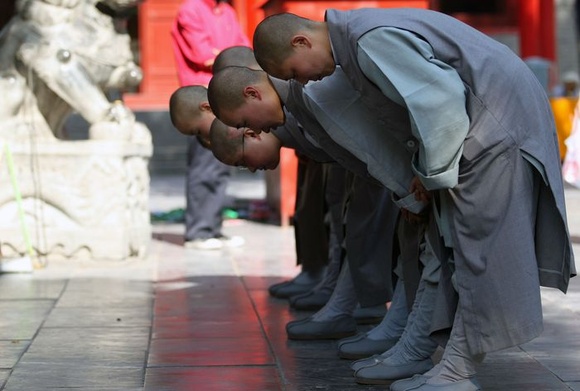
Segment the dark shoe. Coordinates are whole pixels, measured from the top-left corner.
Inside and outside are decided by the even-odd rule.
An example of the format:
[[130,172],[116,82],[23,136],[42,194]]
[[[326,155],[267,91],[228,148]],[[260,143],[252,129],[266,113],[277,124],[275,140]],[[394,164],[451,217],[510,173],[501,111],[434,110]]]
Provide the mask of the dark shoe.
[[423,375],[414,375],[413,377],[396,381],[392,383],[390,387],[390,391],[406,391],[413,390],[426,383],[430,377]]
[[290,307],[297,310],[308,311],[313,311],[318,310],[324,306],[328,301],[332,293],[332,292],[323,291],[323,290],[312,290],[308,292],[300,295],[292,296],[289,301],[290,303]]
[[290,322],[286,325],[287,334],[289,339],[298,340],[334,339],[338,339],[350,336],[356,334],[356,322],[350,315],[341,315],[333,320],[320,322],[313,321],[311,317],[301,320]]
[[402,364],[394,365],[386,365],[382,360],[374,365],[361,368],[355,372],[355,379],[358,384],[389,384],[396,380],[409,378],[417,374],[422,374],[428,371],[434,366],[432,360],[429,358],[421,361],[410,361]]
[[288,298],[292,296],[308,292],[314,288],[321,280],[324,273],[324,269],[316,272],[310,271],[302,271],[291,280],[281,283],[272,285],[269,289],[269,293],[273,296],[280,298]]
[[360,333],[356,335],[342,339],[337,342],[337,346],[339,349],[341,345],[342,347],[342,344],[355,342],[360,340],[366,337],[366,332],[362,333]]
[[336,345],[337,347],[341,347],[342,344],[354,342],[359,341],[367,335],[367,333],[359,333],[356,335],[354,335],[351,337],[344,338],[337,342]]
[[387,310],[385,305],[378,305],[380,306],[366,307],[364,308],[359,306],[358,305],[353,314],[357,324],[376,324],[380,323],[386,314]]
[[292,283],[292,280],[289,280],[285,281],[271,285],[268,289],[270,295],[272,296],[276,296],[275,293],[277,290],[284,286]]
[[289,284],[280,287],[274,291],[273,296],[280,298],[289,298],[293,296],[306,293],[310,291],[316,286],[317,282],[314,283],[302,284],[295,283],[294,281],[290,281]]
[[474,391],[478,391],[482,390],[481,386],[476,379],[472,378],[454,382],[442,384],[432,384],[426,383],[416,388],[412,389],[414,391]]
[[345,359],[359,359],[382,353],[388,350],[396,344],[398,339],[376,340],[369,339],[365,334],[363,337],[355,341],[343,343],[339,345],[338,352],[339,357]]

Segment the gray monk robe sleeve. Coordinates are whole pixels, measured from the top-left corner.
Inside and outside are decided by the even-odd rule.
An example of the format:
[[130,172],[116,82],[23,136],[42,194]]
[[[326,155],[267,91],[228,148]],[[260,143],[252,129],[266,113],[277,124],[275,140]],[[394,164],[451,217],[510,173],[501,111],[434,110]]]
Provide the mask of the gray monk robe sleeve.
[[310,137],[303,131],[302,127],[290,112],[285,112],[286,121],[283,125],[276,128],[271,131],[281,142],[284,147],[293,149],[307,156],[317,162],[324,163],[334,162],[334,160]]
[[407,152],[391,134],[382,131],[381,124],[368,107],[364,105],[359,93],[355,91],[348,81],[341,68],[337,67],[334,73],[320,82],[310,82],[303,89],[303,99],[305,107],[314,115],[319,123],[335,142],[342,146],[367,165],[368,172],[395,195],[393,202],[398,206],[414,213],[420,213],[426,205],[415,199],[415,194],[408,192],[413,174],[409,162],[410,157]]
[[359,39],[357,57],[362,72],[390,99],[407,108],[410,116],[412,133],[419,141],[419,151],[413,156],[412,169],[427,189],[432,190],[456,187],[458,181],[459,161],[463,148],[463,143],[469,129],[469,120],[466,110],[465,88],[456,70],[435,58],[431,46],[425,41],[408,31],[390,27],[382,27],[370,31]]

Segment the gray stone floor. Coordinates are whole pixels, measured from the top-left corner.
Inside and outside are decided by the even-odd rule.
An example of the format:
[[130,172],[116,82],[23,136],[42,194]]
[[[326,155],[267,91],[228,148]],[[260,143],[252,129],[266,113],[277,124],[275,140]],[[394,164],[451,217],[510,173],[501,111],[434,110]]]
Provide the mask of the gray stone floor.
[[[292,229],[240,220],[228,220],[225,225],[226,234],[244,236],[247,242],[244,248],[210,252],[187,250],[181,246],[183,226],[176,224],[154,224],[154,238],[147,259],[122,262],[49,261],[46,267],[27,274],[0,274],[0,388],[7,391],[76,390],[90,391],[169,390],[251,391],[361,390],[388,389],[355,385],[348,366],[350,361],[337,359],[335,341],[287,341],[284,328],[288,321],[304,317],[306,313],[289,311],[285,301],[268,297],[267,286],[296,274]],[[540,337],[525,345],[489,355],[480,370],[480,379],[486,391],[517,391],[580,390],[580,279],[574,278],[567,296],[555,290],[543,289],[545,331]],[[181,177],[163,177],[152,180],[151,209],[158,210],[183,206],[183,183]],[[230,194],[234,197],[264,197],[260,179],[244,176],[233,179]],[[580,190],[568,188],[567,195],[570,229],[574,240],[580,243]]]

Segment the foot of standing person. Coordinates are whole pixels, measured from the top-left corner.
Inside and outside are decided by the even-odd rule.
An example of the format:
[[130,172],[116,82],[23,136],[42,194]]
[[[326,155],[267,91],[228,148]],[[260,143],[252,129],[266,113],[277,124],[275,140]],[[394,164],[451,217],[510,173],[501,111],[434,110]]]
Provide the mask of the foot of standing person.
[[225,247],[230,248],[235,248],[243,246],[245,244],[245,240],[243,237],[239,236],[228,236],[221,234],[216,237],[216,238],[220,240],[224,245]]
[[215,237],[209,238],[201,238],[190,240],[185,241],[184,247],[193,249],[202,250],[220,250],[224,248],[232,248],[239,247],[244,245],[245,241],[242,237],[238,236],[234,236],[230,237],[224,235],[220,235]]
[[219,250],[223,249],[224,245],[222,241],[216,238],[198,238],[200,239],[189,240],[184,243],[184,247],[189,249],[204,250]]

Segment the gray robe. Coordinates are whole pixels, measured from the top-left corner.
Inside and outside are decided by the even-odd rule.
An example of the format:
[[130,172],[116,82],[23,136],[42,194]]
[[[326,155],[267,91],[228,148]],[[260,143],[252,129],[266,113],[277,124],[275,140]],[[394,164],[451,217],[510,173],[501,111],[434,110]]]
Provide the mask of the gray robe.
[[285,125],[272,129],[272,133],[279,139],[284,147],[296,150],[297,151],[320,163],[330,163],[335,161],[330,155],[321,148],[306,137],[299,123],[291,113],[285,111]]
[[[428,139],[417,139],[404,97],[390,95],[371,82],[359,63],[359,42],[365,34],[381,27],[394,27],[415,33],[416,37],[429,43],[436,60],[454,68],[465,86],[466,111],[469,118],[469,130],[462,143],[460,159],[457,163],[457,184],[450,188],[440,187],[437,196],[440,233],[449,235],[444,243],[451,248],[455,272],[454,285],[465,313],[463,317],[469,346],[472,353],[488,352],[523,343],[537,336],[542,331],[542,318],[539,284],[566,291],[570,276],[576,274],[567,226],[559,157],[554,123],[547,97],[533,74],[521,60],[507,48],[474,29],[450,17],[433,11],[405,9],[363,9],[345,12],[328,10],[326,16],[334,57],[364,101],[383,122],[383,130],[398,140],[398,146],[394,143],[381,145],[384,151],[429,143]],[[401,164],[412,164],[418,175],[424,175],[427,183],[438,175],[421,171],[420,162],[425,160],[419,147],[411,160]],[[383,170],[393,170],[399,167],[377,167]],[[390,58],[381,58],[377,62],[388,63]],[[380,154],[380,147],[373,152]]]
[[326,155],[317,153],[315,147],[310,144],[299,128],[303,125],[315,142],[339,164],[356,175],[349,196],[346,218],[345,246],[349,255],[350,268],[358,299],[362,307],[367,307],[383,304],[392,297],[392,270],[395,254],[396,227],[400,209],[391,201],[391,192],[368,174],[365,164],[331,139],[315,118],[304,106],[301,90],[302,86],[293,82],[287,83],[272,78],[273,84],[292,116],[286,116],[286,124],[272,132],[283,141],[304,149],[314,156],[318,155],[322,159]]

